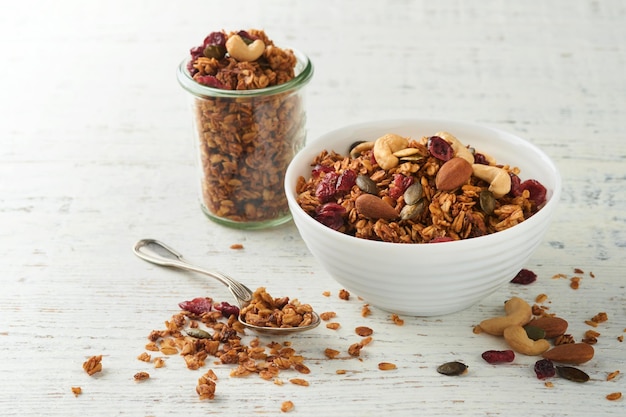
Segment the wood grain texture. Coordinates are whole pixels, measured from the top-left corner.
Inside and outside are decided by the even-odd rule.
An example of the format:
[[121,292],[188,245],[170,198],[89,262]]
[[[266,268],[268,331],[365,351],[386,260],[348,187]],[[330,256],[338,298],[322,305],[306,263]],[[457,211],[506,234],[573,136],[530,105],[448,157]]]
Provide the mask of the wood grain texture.
[[[626,393],[626,378],[605,381],[607,373],[626,369],[626,345],[616,339],[626,331],[626,282],[624,278],[626,238],[626,130],[626,8],[621,0],[487,1],[296,1],[292,0],[182,3],[159,0],[90,2],[65,0],[55,2],[13,1],[9,11],[0,14],[0,115],[0,413],[4,416],[54,416],[279,415],[281,401],[294,401],[293,415],[557,416],[623,415],[624,399],[610,403],[604,396],[615,391]],[[340,288],[311,256],[292,223],[270,230],[250,232],[228,229],[208,221],[199,209],[187,97],[175,81],[175,65],[211,30],[261,27],[278,43],[306,51],[315,65],[315,77],[306,89],[309,139],[347,123],[395,117],[445,118],[481,122],[519,134],[546,150],[563,175],[563,197],[549,234],[527,266],[539,275],[538,283],[525,287],[507,285],[468,310],[448,316],[429,318],[404,317],[404,326],[393,325],[388,313],[373,308],[371,317],[361,318],[362,300],[337,298]],[[219,376],[215,401],[199,401],[194,388],[202,371],[188,371],[180,356],[168,357],[162,370],[137,360],[151,330],[161,328],[182,300],[205,295],[228,301],[227,289],[202,278],[149,265],[132,255],[132,244],[147,236],[167,242],[198,264],[226,272],[253,287],[264,286],[273,294],[296,296],[321,311],[336,311],[341,327],[335,331],[324,328],[290,339],[311,368],[310,387],[271,384],[256,377],[229,378],[229,366],[211,366]],[[592,381],[581,385],[555,378],[551,389],[535,378],[532,367],[536,359],[519,355],[513,364],[492,366],[480,359],[484,350],[506,348],[502,339],[471,333],[475,323],[500,313],[502,302],[515,294],[531,301],[542,292],[549,296],[551,310],[570,321],[569,333],[580,339],[588,328],[584,321],[605,310],[610,320],[600,326],[595,358],[584,366]],[[363,325],[374,328],[374,341],[363,349],[360,360],[348,356],[347,347],[360,339],[353,328]],[[452,359],[469,364],[469,374],[454,379],[437,374],[436,366]],[[104,371],[90,378],[82,369],[83,360],[102,353]],[[557,273],[573,276],[575,267],[585,270],[579,291],[571,290],[568,279],[551,279]],[[153,377],[142,383],[133,382],[134,373],[147,370]],[[397,370],[382,372],[376,365],[381,361],[396,363]],[[324,348],[341,350],[340,359],[326,360]],[[81,386],[84,394],[75,398],[70,387]],[[232,243],[243,243],[244,250],[229,249]],[[284,380],[301,375],[284,373]]]

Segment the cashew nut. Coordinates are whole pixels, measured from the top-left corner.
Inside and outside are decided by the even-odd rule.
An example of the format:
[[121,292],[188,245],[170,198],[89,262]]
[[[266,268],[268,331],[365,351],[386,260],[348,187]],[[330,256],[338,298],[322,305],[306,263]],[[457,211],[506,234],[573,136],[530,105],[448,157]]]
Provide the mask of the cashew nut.
[[513,297],[505,303],[504,307],[506,315],[504,316],[483,320],[479,325],[482,330],[492,335],[501,336],[506,328],[515,325],[523,326],[529,322],[532,316],[532,307],[525,301],[518,297]]
[[455,156],[462,158],[469,162],[470,164],[474,164],[474,157],[471,151],[464,145],[453,135],[447,132],[441,131],[443,132],[438,132],[434,135],[443,139],[450,144],[454,152]]
[[524,328],[520,325],[513,325],[504,329],[503,334],[505,340],[510,347],[515,351],[519,353],[531,356],[537,356],[547,351],[551,346],[549,342],[545,339],[533,340],[529,338]]
[[231,57],[241,62],[248,61],[255,61],[262,55],[265,49],[265,45],[262,40],[258,39],[247,45],[239,35],[231,35],[226,42],[226,48]]
[[511,179],[507,171],[499,167],[480,164],[472,164],[473,171],[473,175],[489,183],[490,184],[489,189],[493,194],[495,198],[499,198],[507,194],[511,188]]
[[409,140],[396,134],[387,134],[375,140],[373,151],[376,161],[381,168],[387,170],[396,167],[399,163],[399,158],[393,155],[393,153],[405,148],[408,147]]

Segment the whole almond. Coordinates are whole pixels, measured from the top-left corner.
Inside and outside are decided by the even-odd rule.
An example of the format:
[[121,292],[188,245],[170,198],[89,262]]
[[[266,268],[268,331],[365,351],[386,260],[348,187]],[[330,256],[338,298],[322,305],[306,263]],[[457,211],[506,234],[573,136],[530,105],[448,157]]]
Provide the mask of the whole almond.
[[568,322],[562,318],[556,317],[551,317],[547,316],[545,317],[541,317],[533,320],[528,324],[542,329],[545,331],[545,338],[554,338],[563,335],[566,331],[568,327]]
[[473,170],[471,164],[463,158],[458,157],[454,157],[443,164],[440,168],[435,179],[435,184],[438,190],[451,191],[466,183],[471,177]]
[[355,200],[355,206],[358,212],[365,217],[374,220],[382,219],[389,220],[393,220],[399,217],[397,210],[380,198],[371,194],[362,194]]
[[555,362],[571,364],[582,364],[592,359],[594,355],[594,348],[590,345],[586,343],[573,343],[569,344],[558,345],[542,354],[544,358]]

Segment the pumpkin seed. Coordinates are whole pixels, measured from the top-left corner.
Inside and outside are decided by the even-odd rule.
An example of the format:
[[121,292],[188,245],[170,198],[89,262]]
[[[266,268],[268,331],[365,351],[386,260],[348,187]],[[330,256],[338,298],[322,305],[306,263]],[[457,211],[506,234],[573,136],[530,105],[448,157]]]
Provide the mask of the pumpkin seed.
[[420,153],[420,150],[416,148],[409,147],[400,150],[393,153],[393,155],[399,158],[414,156]]
[[357,141],[352,144],[349,149],[349,153],[351,157],[351,158],[356,159],[362,152],[373,148],[374,142],[372,141]]
[[539,327],[531,325],[528,325],[524,327],[528,337],[532,340],[536,341],[542,339],[544,339],[546,334],[545,330]]
[[424,200],[420,200],[417,204],[406,205],[401,209],[400,216],[401,220],[411,220],[416,218],[421,215],[424,210],[425,205]]
[[364,192],[370,194],[374,195],[378,195],[378,187],[374,181],[368,176],[361,174],[357,176],[356,181],[357,186]]
[[573,367],[567,366],[556,366],[556,370],[558,375],[563,378],[575,382],[583,383],[588,381],[590,378],[588,374],[581,370]]
[[420,155],[417,155],[413,156],[407,156],[399,158],[401,162],[412,162],[414,163],[422,161],[424,158],[424,157]]
[[437,368],[437,372],[444,375],[451,376],[456,376],[461,375],[467,372],[468,366],[460,362],[456,361],[451,361],[453,362],[448,362],[441,365]]
[[417,203],[421,199],[423,195],[423,188],[420,182],[416,182],[409,186],[405,191],[403,196],[404,200],[407,205],[413,205]]
[[212,338],[212,336],[207,332],[201,329],[194,328],[190,328],[185,330],[186,334],[191,337],[201,339],[205,339]]
[[493,193],[488,190],[482,190],[479,196],[479,199],[481,208],[486,214],[491,215],[495,209],[496,201]]
[[223,58],[226,53],[226,49],[224,46],[216,45],[209,45],[203,50],[203,55],[208,58],[214,58],[219,60],[219,59]]

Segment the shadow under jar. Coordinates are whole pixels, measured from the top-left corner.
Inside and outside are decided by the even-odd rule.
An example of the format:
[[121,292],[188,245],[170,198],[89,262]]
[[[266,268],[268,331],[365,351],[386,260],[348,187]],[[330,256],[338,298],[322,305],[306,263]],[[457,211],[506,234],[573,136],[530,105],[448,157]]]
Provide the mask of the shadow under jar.
[[197,83],[187,71],[188,58],[178,66],[177,77],[180,84],[190,94],[201,181],[200,197],[202,210],[212,220],[220,224],[241,229],[258,229],[276,226],[289,221],[291,217],[284,191],[284,176],[288,165],[296,153],[304,146],[306,139],[306,116],[303,87],[309,82],[313,74],[313,67],[307,56],[296,50],[292,50],[296,58],[295,77],[285,83],[264,88],[249,90],[227,90],[210,87]]

